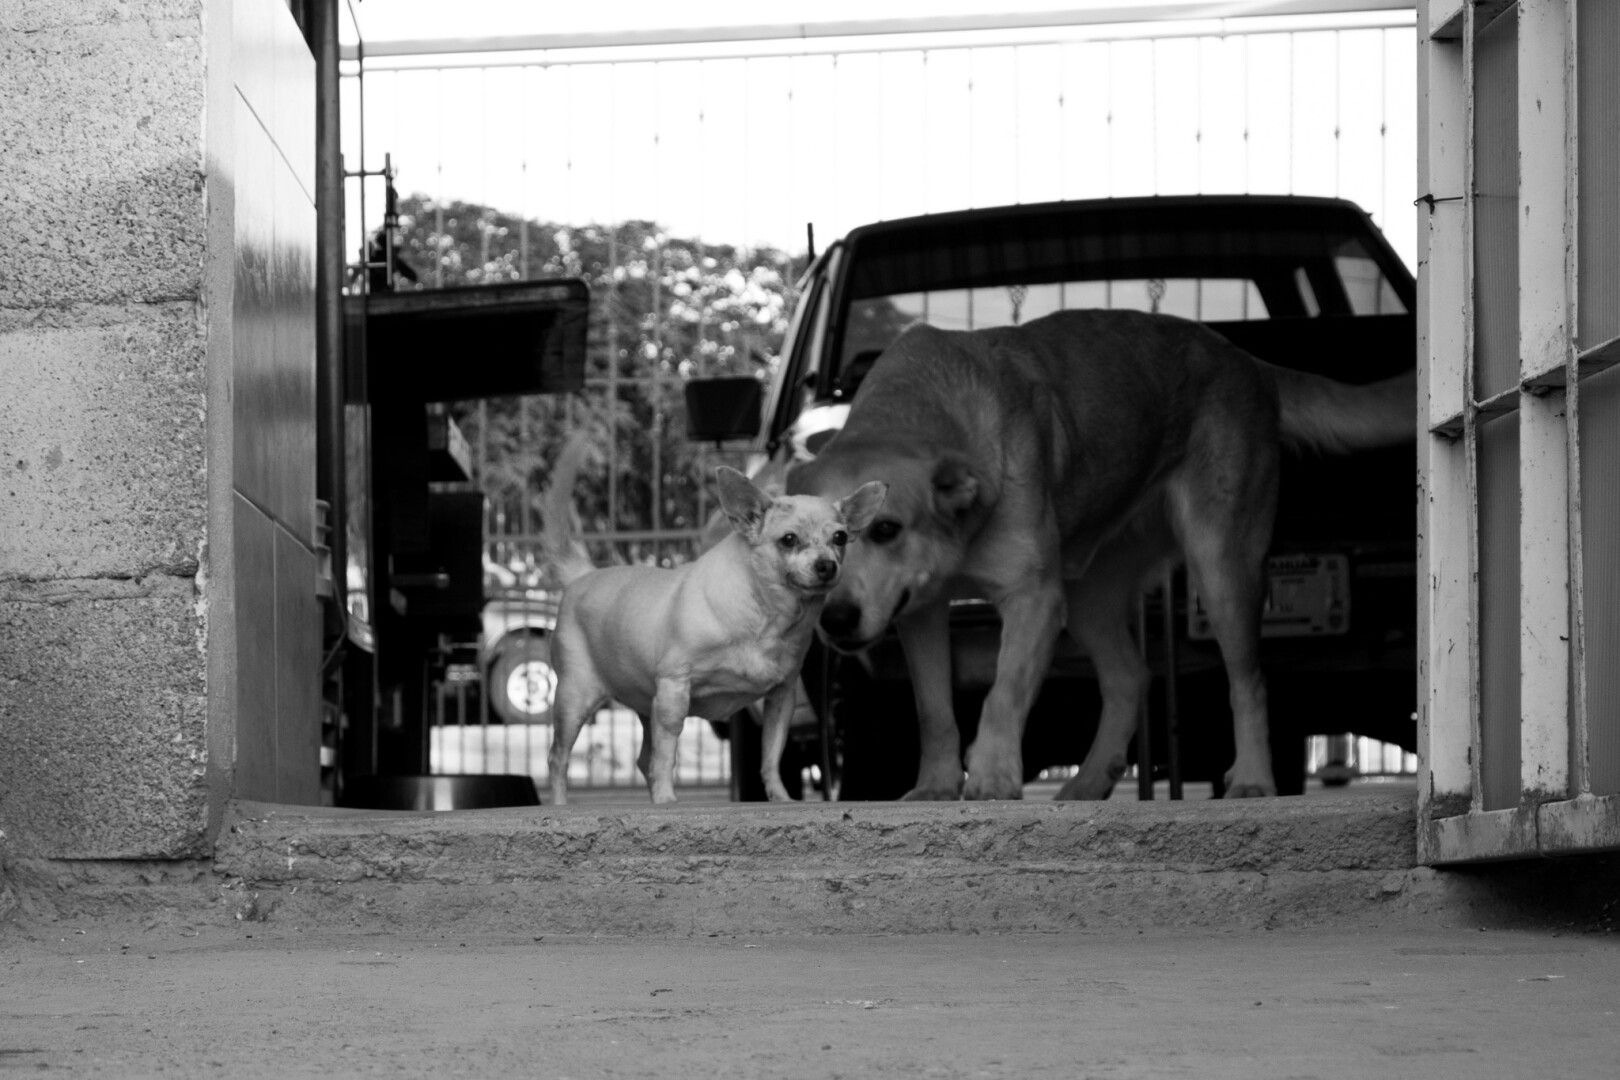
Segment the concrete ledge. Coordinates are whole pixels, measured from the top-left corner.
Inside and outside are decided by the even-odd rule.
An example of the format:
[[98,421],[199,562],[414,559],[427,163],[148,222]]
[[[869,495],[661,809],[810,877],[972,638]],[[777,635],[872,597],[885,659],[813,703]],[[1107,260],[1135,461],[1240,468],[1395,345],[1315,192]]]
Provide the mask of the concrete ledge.
[[382,814],[237,804],[228,815],[214,864],[241,891],[237,917],[379,930],[430,927],[541,933],[1004,932],[1171,926],[1257,927],[1368,924],[1427,909],[1427,871],[1415,871],[1412,799],[1404,797],[1285,799],[1244,803],[834,804],[608,811],[569,807],[439,814]]
[[265,940],[312,933],[625,937],[802,934],[1085,932],[1114,934],[1169,929],[1441,930],[1448,928],[1613,932],[1620,907],[1620,855],[1579,856],[1437,870],[1412,866],[1412,795],[1365,789],[1359,794],[1227,804],[857,804],[654,809],[548,808],[434,815],[357,812],[240,803],[232,806],[213,862],[19,859],[0,850],[0,922],[74,924],[86,918],[136,931],[167,924],[183,934],[246,925]]
[[221,870],[263,880],[351,881],[380,876],[398,880],[498,881],[541,879],[608,860],[738,859],[835,860],[843,864],[891,866],[906,859],[992,863],[999,866],[1086,866],[1090,872],[1125,869],[1193,872],[1411,868],[1415,859],[1414,815],[1409,794],[1391,798],[1288,798],[1248,802],[1144,803],[806,803],[612,810],[546,807],[443,814],[346,811],[241,802],[233,805],[217,854]]
[[186,922],[225,924],[234,921],[233,899],[207,860],[83,860],[27,858],[0,859],[0,927],[8,921],[36,923],[86,919],[137,922],[143,926],[155,922]]

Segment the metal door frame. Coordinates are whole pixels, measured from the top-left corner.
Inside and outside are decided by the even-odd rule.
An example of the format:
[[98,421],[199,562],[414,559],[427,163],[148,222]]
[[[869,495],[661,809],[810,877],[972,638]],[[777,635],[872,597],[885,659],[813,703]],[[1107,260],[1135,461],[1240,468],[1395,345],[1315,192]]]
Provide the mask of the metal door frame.
[[[1590,723],[1614,724],[1616,717],[1588,715],[1582,559],[1579,403],[1581,381],[1620,360],[1620,338],[1582,350],[1577,343],[1577,183],[1576,0],[1435,0],[1419,4],[1419,408],[1420,725],[1419,859],[1428,865],[1620,848],[1620,796],[1593,793],[1589,751]],[[1488,125],[1476,134],[1476,46],[1481,31],[1497,18],[1516,19],[1518,198],[1517,215],[1518,383],[1499,393],[1476,394],[1477,163],[1499,133]],[[1479,424],[1512,413],[1518,426],[1518,792],[1515,806],[1487,805],[1485,780],[1480,605],[1491,574],[1482,579]]]

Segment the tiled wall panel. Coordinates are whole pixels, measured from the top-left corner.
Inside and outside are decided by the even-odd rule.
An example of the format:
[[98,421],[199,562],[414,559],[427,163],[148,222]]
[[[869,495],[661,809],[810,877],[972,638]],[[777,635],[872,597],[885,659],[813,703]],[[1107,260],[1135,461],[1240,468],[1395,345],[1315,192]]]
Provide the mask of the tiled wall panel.
[[320,695],[317,673],[321,660],[321,611],[315,591],[316,556],[279,526],[274,529],[276,587],[275,612],[276,713],[275,799],[284,803],[311,804],[319,801]]
[[[237,185],[235,199],[237,245],[234,418],[237,489],[308,545],[313,545],[315,399],[314,277],[315,207],[263,118],[277,115],[273,105],[284,98],[301,103],[299,96],[283,93],[252,101],[239,83],[236,110]],[[292,146],[313,145],[313,98],[302,130],[286,116],[279,123]],[[313,82],[313,64],[310,60],[301,76],[287,64],[280,65],[288,80]],[[272,0],[258,0],[245,6],[251,8]]]
[[280,670],[276,653],[277,589],[275,527],[256,507],[237,495],[234,501],[235,570],[237,587],[236,650],[236,760],[235,793],[240,798],[270,801],[276,800],[277,746],[277,695]]
[[310,54],[282,0],[243,0],[233,6],[235,165],[235,273],[232,399],[236,560],[236,794],[243,798],[308,803],[319,800],[321,610],[315,591],[315,345],[314,66]]

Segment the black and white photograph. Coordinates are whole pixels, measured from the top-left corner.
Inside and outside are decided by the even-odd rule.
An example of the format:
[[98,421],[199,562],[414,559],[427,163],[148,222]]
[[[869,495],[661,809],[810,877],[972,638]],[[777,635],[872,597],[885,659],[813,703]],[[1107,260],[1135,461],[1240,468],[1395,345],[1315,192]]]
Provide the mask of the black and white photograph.
[[1620,165],[1620,0],[596,0],[0,0],[0,1073],[96,1077],[402,1077],[1212,1080],[1494,1080],[1613,1075],[1620,1064]]

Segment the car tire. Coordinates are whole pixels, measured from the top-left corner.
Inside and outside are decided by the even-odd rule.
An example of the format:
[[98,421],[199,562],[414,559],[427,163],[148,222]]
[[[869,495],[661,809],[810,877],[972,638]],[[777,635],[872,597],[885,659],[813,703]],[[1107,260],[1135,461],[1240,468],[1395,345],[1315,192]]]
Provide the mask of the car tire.
[[551,663],[550,641],[548,636],[528,633],[510,635],[501,641],[487,670],[487,685],[493,712],[503,722],[509,724],[550,723],[556,687],[556,675]]

